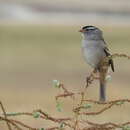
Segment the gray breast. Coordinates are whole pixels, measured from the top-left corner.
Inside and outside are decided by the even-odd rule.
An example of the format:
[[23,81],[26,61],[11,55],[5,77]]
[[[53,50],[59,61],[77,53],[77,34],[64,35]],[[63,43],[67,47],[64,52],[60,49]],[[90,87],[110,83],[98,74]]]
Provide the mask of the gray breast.
[[82,47],[83,55],[85,59],[85,61],[93,67],[96,68],[98,67],[99,63],[102,59],[104,57],[105,57],[104,47],[102,43],[101,44],[101,40],[83,40],[82,43]]

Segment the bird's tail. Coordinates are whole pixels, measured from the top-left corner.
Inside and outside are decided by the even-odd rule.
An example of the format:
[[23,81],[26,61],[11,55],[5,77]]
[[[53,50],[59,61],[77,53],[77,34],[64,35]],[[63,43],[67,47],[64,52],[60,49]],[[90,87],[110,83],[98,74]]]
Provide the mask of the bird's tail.
[[100,79],[100,99],[98,99],[102,102],[105,102],[106,100],[106,82],[102,82]]
[[105,68],[100,69],[100,73],[99,71],[100,77],[100,96],[99,100],[102,102],[105,102],[106,100],[106,77],[108,69],[108,68],[103,69]]

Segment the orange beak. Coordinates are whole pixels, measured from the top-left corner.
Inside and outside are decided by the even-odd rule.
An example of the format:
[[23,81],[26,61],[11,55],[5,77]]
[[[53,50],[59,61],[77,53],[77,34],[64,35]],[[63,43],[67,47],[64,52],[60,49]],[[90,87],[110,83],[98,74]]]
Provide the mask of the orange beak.
[[78,31],[80,32],[86,32],[82,29],[80,30]]

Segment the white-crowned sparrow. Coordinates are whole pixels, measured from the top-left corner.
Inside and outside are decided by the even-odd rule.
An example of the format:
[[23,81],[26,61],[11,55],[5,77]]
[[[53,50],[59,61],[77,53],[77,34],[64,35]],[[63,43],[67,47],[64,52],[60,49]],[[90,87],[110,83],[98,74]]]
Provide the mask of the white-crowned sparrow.
[[[88,64],[92,66],[93,68],[99,72],[100,86],[100,101],[105,101],[106,99],[106,91],[105,93],[106,85],[106,75],[108,74],[103,74],[101,70],[102,70],[100,63],[103,59],[103,58],[108,56],[110,55],[109,51],[107,47],[107,45],[104,40],[102,32],[100,29],[94,26],[85,26],[79,31],[82,32],[83,38],[82,45],[82,49],[84,57]],[[114,68],[113,61],[114,60],[110,59],[108,64],[111,65],[111,68],[114,73]]]

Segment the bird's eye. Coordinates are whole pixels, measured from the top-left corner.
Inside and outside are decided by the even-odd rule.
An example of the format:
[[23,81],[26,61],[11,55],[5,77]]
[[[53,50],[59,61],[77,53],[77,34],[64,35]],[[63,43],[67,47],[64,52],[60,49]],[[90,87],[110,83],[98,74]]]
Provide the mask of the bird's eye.
[[85,29],[85,31],[92,31],[96,29],[94,29]]

